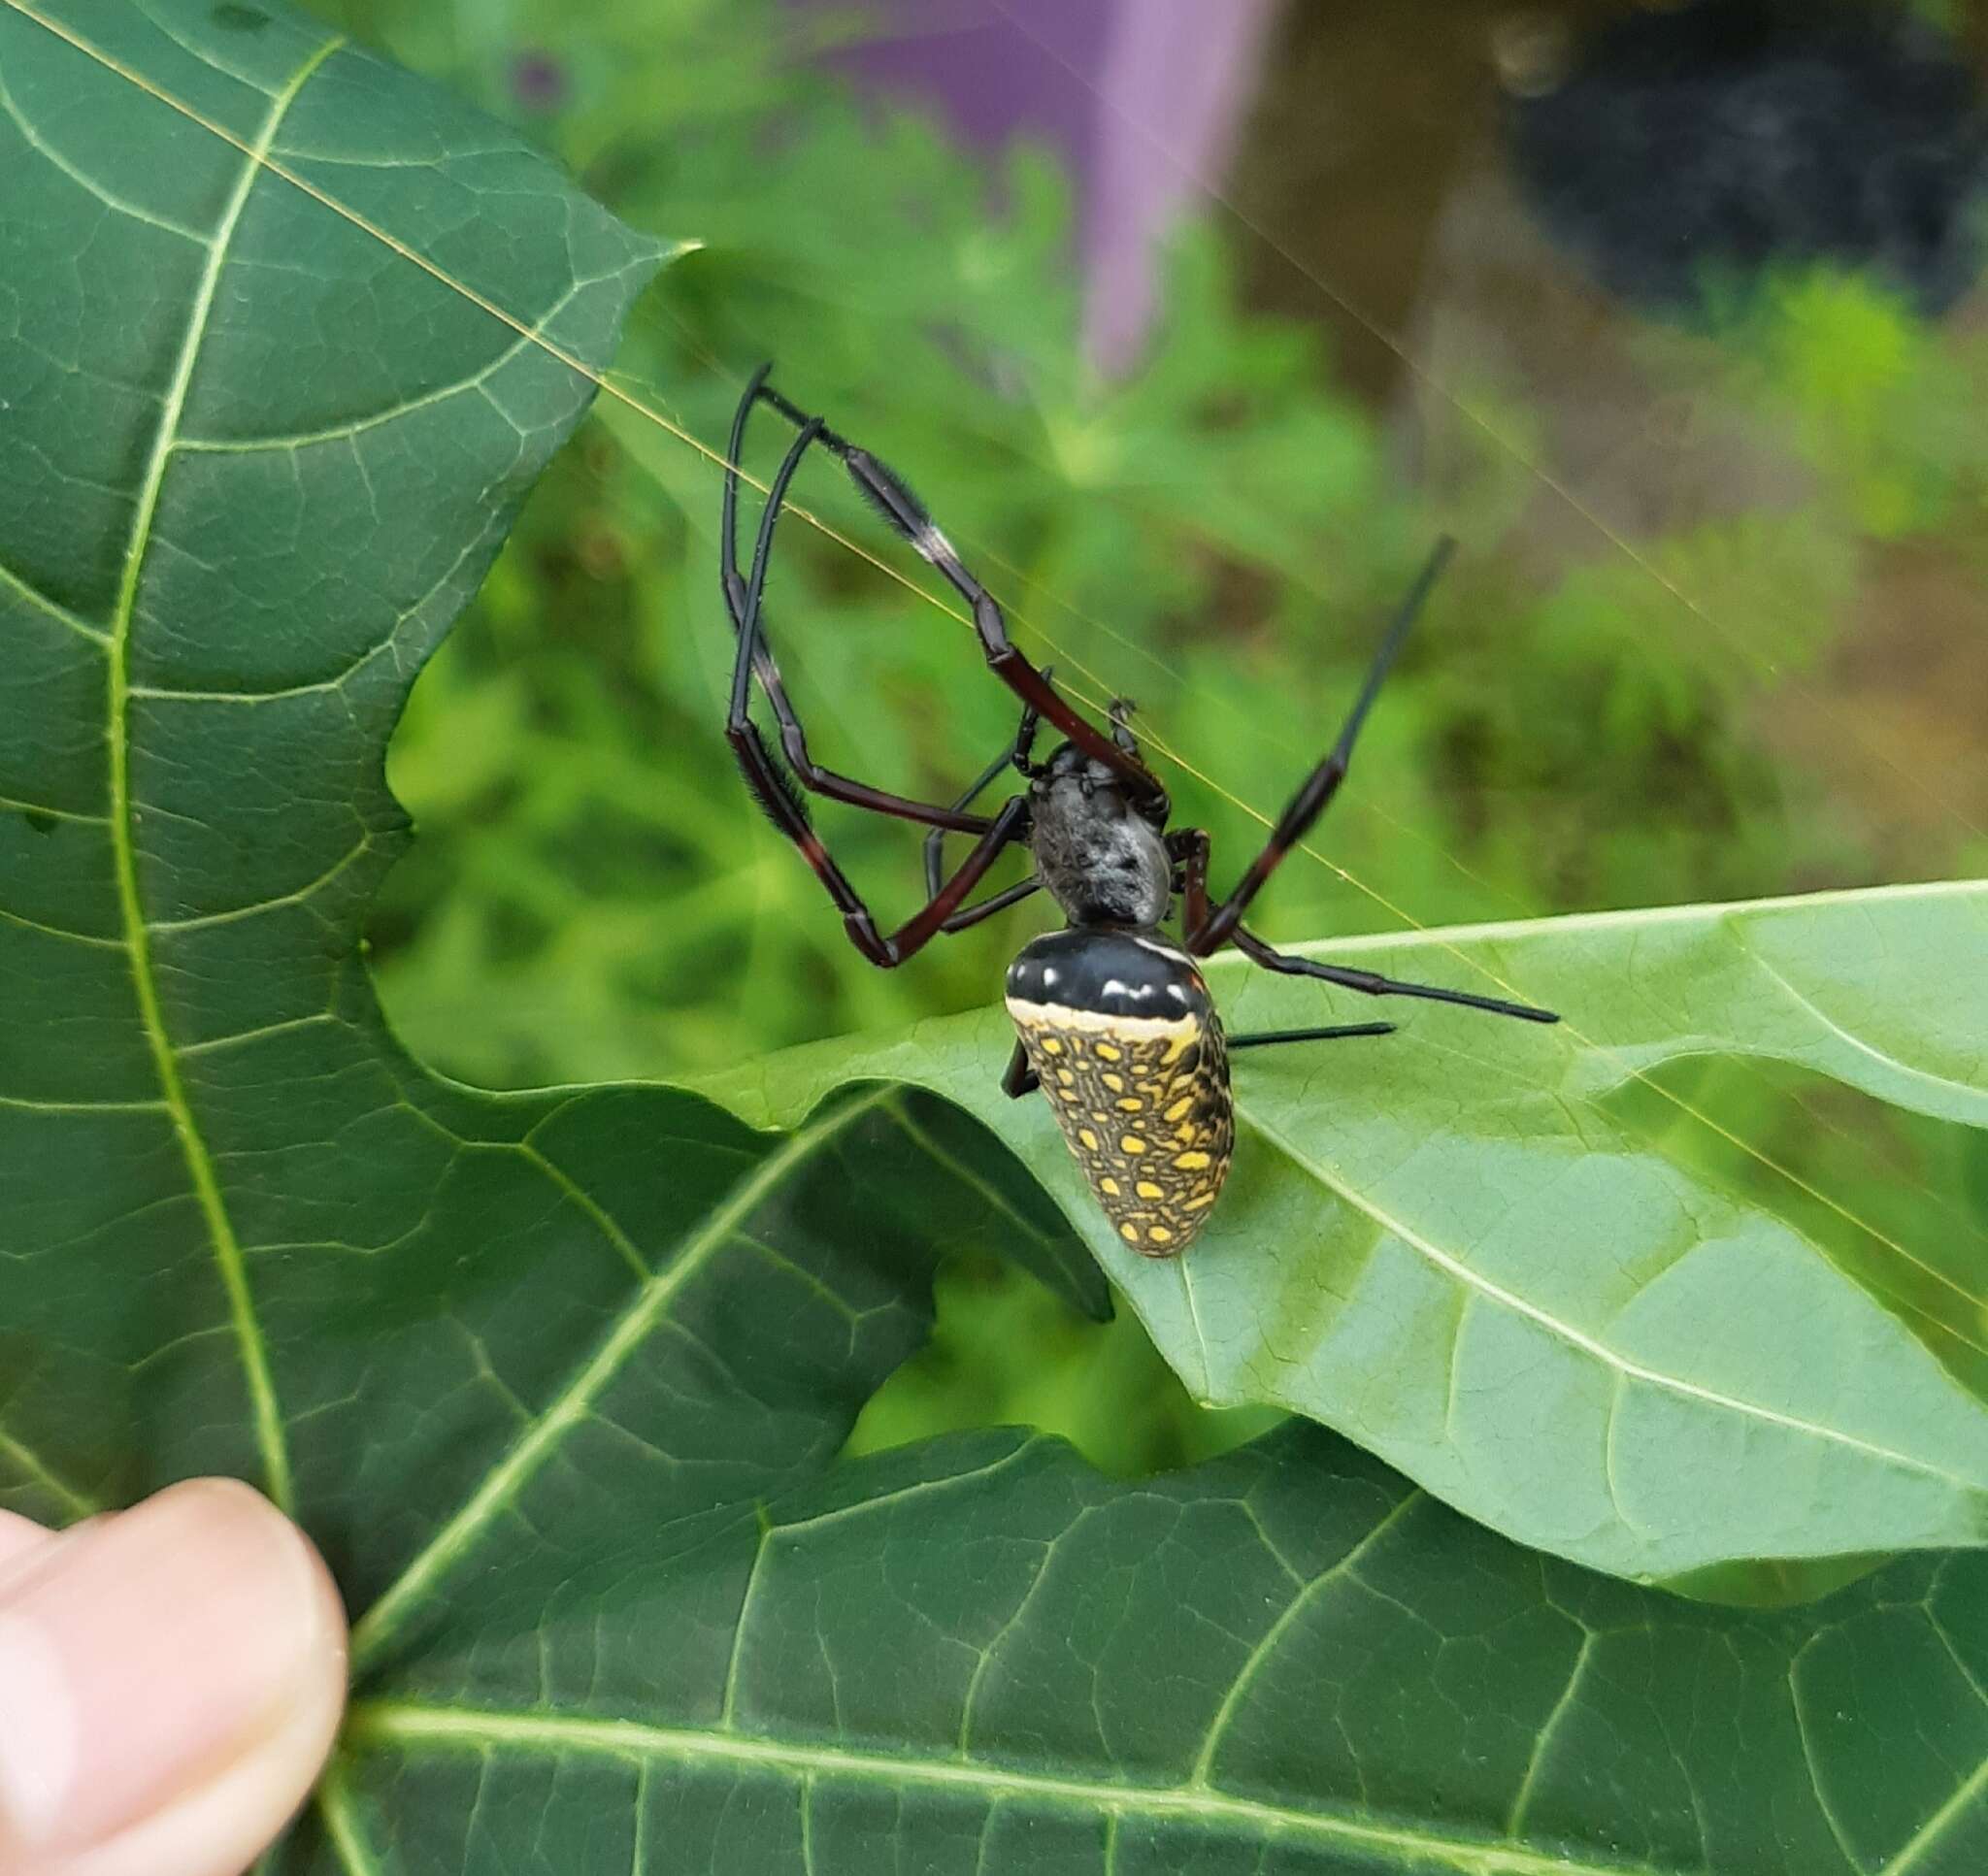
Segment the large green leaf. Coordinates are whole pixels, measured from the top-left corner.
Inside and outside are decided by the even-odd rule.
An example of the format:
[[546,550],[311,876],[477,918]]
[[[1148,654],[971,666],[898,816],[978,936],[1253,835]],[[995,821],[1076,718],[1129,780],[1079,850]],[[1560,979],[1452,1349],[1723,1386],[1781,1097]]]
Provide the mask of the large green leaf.
[[259,1479],[316,1535],[355,1613],[357,1701],[333,1777],[282,1862],[297,1870],[620,1872],[1668,1870],[1921,1875],[1978,1867],[1988,1828],[1988,1561],[1971,1553],[1905,1560],[1806,1612],[1742,1614],[1688,1604],[1530,1553],[1465,1521],[1323,1429],[1301,1424],[1194,1472],[1125,1486],[1043,1439],[979,1434],[836,1466],[857,1409],[922,1333],[940,1255],[999,1247],[1096,1311],[1099,1268],[1014,1160],[954,1104],[889,1085],[832,1095],[783,1135],[756,1133],[690,1092],[620,1087],[495,1098],[429,1078],[384,1034],[359,958],[361,906],[405,834],[381,779],[381,745],[414,670],[476,580],[526,482],[582,408],[586,382],[416,265],[138,85],[162,88],[594,366],[655,255],[487,123],[262,7],[77,2],[57,17],[128,69],[120,75],[0,0],[0,173],[7,176],[0,348],[0,986],[9,1015],[0,1039],[0,1503],[64,1519],[205,1468]]
[[[862,1463],[818,1485],[712,1520],[702,1552],[657,1566],[669,1534],[627,1530],[608,1569],[559,1593],[563,1547],[540,1543],[533,1580],[562,1615],[535,1652],[521,1635],[455,1632],[460,1647],[411,1691],[361,1698],[330,1808],[338,1835],[307,1868],[703,1872],[1070,1876],[1348,1876],[1731,1872],[1740,1876],[1969,1876],[1988,1855],[1988,1557],[1909,1560],[1796,1615],[1719,1611],[1596,1576],[1491,1537],[1323,1430],[1297,1423],[1245,1450],[1134,1490],[1103,1480],[1058,1442],[1011,1433],[954,1437]],[[513,1583],[519,1623],[544,1612]]]
[[[789,1125],[832,1088],[866,1075],[917,1084],[950,1097],[1003,1135],[1064,1205],[1192,1391],[1212,1403],[1275,1402],[1334,1425],[1463,1510],[1522,1540],[1618,1574],[1736,1594],[1754,1587],[1737,1564],[1979,1542],[1988,1534],[1988,1275],[1979,1235],[1903,1243],[1851,1214],[1828,1239],[1708,1175],[1691,1148],[1716,1125],[1681,1094],[1669,1096],[1682,1126],[1657,1135],[1610,1103],[1676,1058],[1772,1057],[1943,1121],[1988,1127],[1988,976],[1963,963],[1988,956],[1988,884],[1954,884],[1554,920],[1306,946],[1305,951],[1425,982],[1508,987],[1568,1016],[1552,1030],[1425,1005],[1390,1006],[1405,1031],[1385,1040],[1276,1050],[1238,1058],[1238,1169],[1205,1232],[1183,1258],[1156,1264],[1126,1250],[1095,1208],[1041,1101],[1008,1102],[997,1083],[1013,1037],[1000,1010],[927,1025],[886,1044],[800,1048],[709,1085],[750,1121]],[[1227,960],[1212,979],[1236,1028],[1286,1029],[1320,1020],[1325,993]],[[1806,1196],[1799,1175],[1767,1168],[1784,1197]]]
[[[7,648],[5,734],[0,734],[1,1156],[11,1217],[3,1327],[8,1431],[42,1459],[54,1498],[125,1493],[163,1473],[206,1466],[249,1473],[288,1501],[308,1457],[286,1433],[311,1391],[283,1369],[289,1347],[323,1349],[288,1309],[326,1293],[349,1309],[362,1287],[273,1248],[296,1239],[364,1244],[415,1230],[436,1181],[475,1160],[442,1108],[397,1103],[378,1045],[350,1042],[348,1016],[372,1004],[357,961],[355,920],[405,832],[381,776],[381,750],[414,670],[476,586],[533,477],[583,411],[591,381],[387,244],[397,241],[580,358],[603,362],[627,304],[665,250],[620,226],[501,129],[286,13],[242,6],[0,9],[0,615]],[[345,202],[369,227],[333,214],[309,188]]]

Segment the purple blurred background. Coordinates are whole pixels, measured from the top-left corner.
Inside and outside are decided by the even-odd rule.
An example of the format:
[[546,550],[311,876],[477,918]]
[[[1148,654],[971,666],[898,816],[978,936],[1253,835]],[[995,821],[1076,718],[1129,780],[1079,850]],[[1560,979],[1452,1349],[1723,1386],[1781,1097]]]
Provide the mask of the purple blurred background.
[[[1155,255],[1175,218],[1221,174],[1250,97],[1276,8],[1270,0],[873,0],[880,36],[840,61],[877,92],[927,103],[969,139],[991,148],[1019,134],[1049,142],[1069,160],[1078,187],[1087,351],[1099,368],[1115,375],[1134,363],[1153,312]],[[834,5],[837,0],[795,0],[796,5]]]

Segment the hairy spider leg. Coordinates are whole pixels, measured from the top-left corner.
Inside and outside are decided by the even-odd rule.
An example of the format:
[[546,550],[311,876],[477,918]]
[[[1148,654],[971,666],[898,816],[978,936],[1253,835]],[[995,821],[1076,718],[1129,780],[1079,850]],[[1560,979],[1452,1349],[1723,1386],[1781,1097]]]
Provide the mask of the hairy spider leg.
[[[1306,975],[1370,995],[1405,995],[1541,1022],[1558,1021],[1551,1012],[1497,999],[1399,980],[1350,967],[1323,965],[1282,954],[1246,928],[1238,924],[1228,940],[1262,968],[1288,974]],[[1208,913],[1206,882],[1210,844],[1206,831],[1188,827],[1169,837],[1169,848],[1181,865],[1182,923],[1189,932],[1206,922]],[[1346,1034],[1372,1033],[1362,1027]]]
[[1415,618],[1456,544],[1452,537],[1441,539],[1395,615],[1335,745],[1308,776],[1287,805],[1263,847],[1228,899],[1190,927],[1185,938],[1189,952],[1203,956],[1218,950],[1229,938],[1248,905],[1279,863],[1320,816],[1345,777],[1356,737]]
[[[928,893],[937,894],[944,875],[944,839],[946,829],[936,825],[929,830],[922,842],[924,875]],[[1011,766],[1011,752],[1006,747],[952,804],[955,809],[965,809]]]
[[879,968],[893,968],[911,956],[941,930],[1006,845],[1020,837],[1029,809],[1026,796],[1013,797],[990,822],[974,817],[985,829],[957,871],[929,903],[887,938],[879,933],[872,915],[809,821],[801,799],[776,765],[749,714],[750,689],[756,667],[760,609],[774,531],[794,473],[821,431],[818,422],[806,423],[776,473],[761,519],[752,565],[737,625],[737,649],[726,733],[746,782],[771,818],[803,853],[843,915],[845,929],[859,951]]
[[[766,637],[762,609],[752,595],[764,584],[763,546],[755,556],[751,585],[740,576],[737,552],[737,515],[740,470],[748,418],[756,403],[774,397],[763,382],[768,367],[763,367],[748,383],[734,416],[723,486],[720,540],[722,589],[736,635],[752,640],[752,667],[777,720],[782,752],[803,786],[824,797],[885,815],[967,833],[983,834],[993,826],[989,817],[963,811],[965,803],[951,807],[917,801],[863,783],[813,762],[804,730],[788,698],[777,660]],[[779,506],[770,496],[767,513],[775,512]],[[761,537],[771,537],[763,515]]]
[[1210,839],[1207,831],[1196,826],[1171,831],[1165,838],[1166,848],[1177,867],[1176,890],[1181,901],[1181,925],[1184,942],[1191,951],[1190,936],[1207,923],[1209,909],[1206,883],[1210,858]]
[[[825,447],[840,457],[859,489],[892,527],[957,590],[968,605],[988,666],[1021,700],[1085,754],[1109,767],[1145,811],[1163,824],[1168,810],[1167,791],[1142,761],[1082,716],[1011,641],[1000,606],[960,560],[955,548],[904,480],[874,455],[824,427],[817,432]],[[769,365],[755,380],[756,393],[799,427],[812,419],[763,380]]]

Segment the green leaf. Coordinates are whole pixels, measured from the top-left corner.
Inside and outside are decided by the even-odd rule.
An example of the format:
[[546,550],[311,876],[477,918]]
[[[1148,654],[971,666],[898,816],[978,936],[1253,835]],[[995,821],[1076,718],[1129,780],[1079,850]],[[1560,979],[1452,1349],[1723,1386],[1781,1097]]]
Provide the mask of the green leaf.
[[[406,832],[380,777],[383,742],[410,680],[486,563],[526,483],[584,406],[586,378],[296,186],[303,178],[595,368],[658,248],[618,227],[489,124],[261,6],[78,6],[55,17],[127,69],[112,71],[9,0],[0,9],[0,158],[10,179],[0,346],[0,614],[11,655],[0,677],[0,1503],[63,1520],[209,1468],[257,1478],[315,1533],[354,1610],[357,1700],[334,1772],[277,1867],[369,1876],[435,1871],[1964,1871],[1988,1845],[1988,1559],[1906,1559],[1811,1610],[1762,1615],[1696,1607],[1526,1552],[1449,1511],[1329,1432],[1302,1423],[1197,1470],[1125,1486],[1050,1441],[992,1432],[835,1465],[859,1407],[923,1333],[939,1257],[1001,1249],[1097,1312],[1099,1268],[1008,1153],[953,1103],[889,1085],[833,1095],[782,1135],[753,1132],[691,1092],[632,1086],[493,1097],[430,1078],[384,1033],[359,958],[362,906]],[[194,106],[248,152],[145,93],[139,80]]]
[[[399,1103],[356,954],[356,918],[406,832],[381,778],[381,750],[414,670],[478,583],[533,477],[583,411],[593,382],[546,348],[602,363],[629,301],[667,250],[612,220],[508,133],[287,13],[266,8],[91,6],[0,11],[0,164],[9,181],[0,250],[0,615],[9,651],[0,766],[0,998],[16,1012],[0,1050],[0,1151],[14,1222],[4,1337],[8,1427],[45,1504],[75,1506],[188,1468],[248,1472],[287,1504],[297,1490],[282,1283],[323,1284],[269,1246],[414,1228],[429,1185],[466,1148],[440,1112]],[[487,295],[538,344],[428,269]]]
[[[1709,1609],[1540,1558],[1467,1523],[1326,1431],[1296,1422],[1245,1450],[1131,1490],[1099,1477],[1060,1443],[1011,1432],[954,1437],[868,1461],[711,1528],[702,1551],[659,1562],[664,1534],[627,1531],[613,1569],[561,1592],[562,1550],[516,1524],[507,1575],[521,1580],[526,1552],[558,1617],[539,1642],[449,1628],[455,1647],[415,1688],[361,1698],[332,1808],[345,1855],[325,1844],[307,1869],[794,1872],[794,1876],[1180,1871],[1360,1876],[1446,1871],[1495,1876],[1730,1871],[1736,1876],[1962,1876],[1988,1855],[1988,1557],[1906,1560],[1812,1609],[1782,1615]],[[519,1622],[544,1612],[513,1582]]]
[[[1001,1135],[1059,1201],[1195,1395],[1215,1404],[1275,1403],[1335,1426],[1461,1509],[1513,1537],[1615,1574],[1730,1596],[1790,1586],[1777,1571],[1764,1585],[1747,1567],[1981,1541],[1988,1530],[1988,1322],[1980,1240],[1907,1244],[1828,1207],[1841,1236],[1810,1234],[1770,1201],[1810,1195],[1767,1165],[1768,1197],[1734,1190],[1699,1165],[1692,1135],[1716,1136],[1686,1095],[1668,1097],[1679,1126],[1658,1135],[1621,1105],[1671,1062],[1712,1055],[1791,1063],[1898,1107],[1973,1127],[1988,1126],[1988,981],[1959,961],[1988,956],[1988,885],[1963,883],[1551,920],[1299,947],[1408,979],[1515,994],[1566,1013],[1553,1030],[1427,1005],[1389,1006],[1404,1032],[1386,1039],[1276,1049],[1238,1058],[1238,1168],[1204,1233],[1181,1259],[1157,1264],[1125,1250],[1097,1210],[1040,1101],[1007,1102],[997,1086],[1012,1034],[999,1009],[927,1025],[893,1042],[802,1047],[706,1085],[749,1121],[789,1125],[833,1088],[868,1076],[919,1085],[954,1100]],[[1326,993],[1227,961],[1212,976],[1234,1029],[1280,1029],[1321,1021]]]

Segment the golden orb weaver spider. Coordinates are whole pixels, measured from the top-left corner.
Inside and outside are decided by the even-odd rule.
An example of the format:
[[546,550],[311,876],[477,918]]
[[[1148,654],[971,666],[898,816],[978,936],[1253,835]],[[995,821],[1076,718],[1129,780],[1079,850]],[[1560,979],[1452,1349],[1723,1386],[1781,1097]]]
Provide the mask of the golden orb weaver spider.
[[[1259,966],[1372,995],[1412,996],[1538,1022],[1559,1020],[1548,1010],[1283,955],[1242,926],[1242,915],[1280,861],[1319,816],[1344,779],[1356,736],[1415,617],[1455,543],[1440,541],[1395,615],[1335,745],[1304,780],[1235,889],[1217,905],[1208,899],[1209,835],[1199,828],[1169,829],[1170,798],[1141,758],[1124,699],[1110,705],[1107,729],[1093,724],[1010,642],[1002,612],[901,477],[771,387],[766,365],[749,381],[733,421],[721,510],[721,581],[737,642],[726,733],[748,788],[819,876],[858,951],[880,969],[900,966],[937,935],[957,932],[1044,889],[1058,903],[1068,926],[1026,944],[1007,973],[1006,1004],[1019,1035],[1002,1085],[1014,1098],[1042,1089],[1092,1192],[1127,1246],[1151,1258],[1177,1255],[1203,1226],[1227,1173],[1235,1133],[1228,1052],[1245,1047],[1389,1034],[1387,1022],[1226,1036],[1196,960],[1231,943]],[[802,458],[817,444],[839,459],[869,502],[967,601],[987,665],[1022,704],[1017,734],[957,800],[946,806],[893,795],[815,763],[766,636],[762,600],[776,526]],[[812,824],[803,791],[925,826],[926,905],[886,938]],[[737,537],[739,466],[749,417],[763,402],[798,431],[770,484],[747,575],[740,575]],[[969,906],[967,897],[1009,845],[1027,845],[1036,865],[1030,877]],[[755,678],[778,724],[784,770],[748,713]],[[989,816],[972,805],[1009,769],[1028,784]],[[946,831],[976,837],[964,860],[945,876],[942,849]],[[1044,762],[1034,760],[1034,741],[1044,720],[1066,739]],[[1182,911],[1179,942],[1160,930],[1177,901]]]

